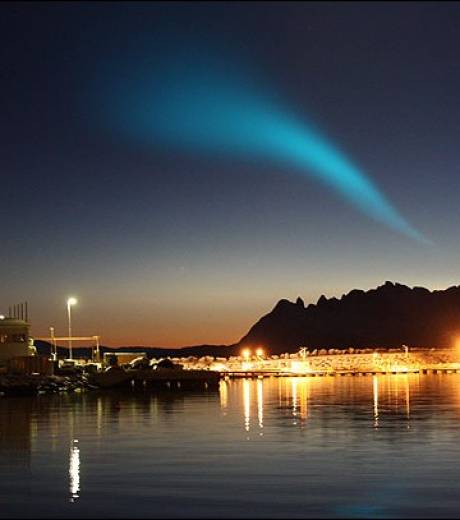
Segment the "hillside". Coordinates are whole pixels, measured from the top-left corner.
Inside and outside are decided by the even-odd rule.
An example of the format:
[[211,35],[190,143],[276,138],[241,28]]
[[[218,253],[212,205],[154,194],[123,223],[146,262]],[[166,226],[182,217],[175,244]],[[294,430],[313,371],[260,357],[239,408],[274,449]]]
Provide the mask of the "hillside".
[[238,345],[262,345],[272,352],[277,353],[297,350],[299,346],[345,348],[351,346],[399,347],[403,344],[420,346],[449,347],[454,344],[456,336],[460,337],[460,286],[454,286],[444,290],[431,291],[421,287],[410,288],[398,283],[387,282],[382,286],[366,291],[355,289],[344,295],[340,299],[321,296],[316,304],[311,304],[306,307],[299,297],[295,303],[283,299],[279,301],[271,312],[260,319],[240,341]]

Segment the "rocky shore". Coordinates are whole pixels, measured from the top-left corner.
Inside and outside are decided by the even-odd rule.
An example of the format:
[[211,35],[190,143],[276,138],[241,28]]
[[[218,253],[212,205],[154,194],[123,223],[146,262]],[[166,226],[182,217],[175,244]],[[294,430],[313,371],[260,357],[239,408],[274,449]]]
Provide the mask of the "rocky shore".
[[103,389],[117,387],[130,387],[134,389],[154,389],[183,390],[203,388],[217,388],[221,377],[218,372],[198,370],[183,370],[176,367],[173,363],[169,362],[171,366],[153,369],[149,367],[127,370],[116,366],[101,372],[87,372],[77,371],[56,375],[46,375],[4,374],[0,375],[0,397],[7,396],[34,395],[50,394],[64,392],[81,392],[89,390]]
[[93,385],[85,374],[75,374],[63,376],[53,375],[54,376],[34,375],[18,375],[9,374],[5,375],[0,375],[0,396],[37,395],[64,392],[78,392],[95,389],[98,387]]

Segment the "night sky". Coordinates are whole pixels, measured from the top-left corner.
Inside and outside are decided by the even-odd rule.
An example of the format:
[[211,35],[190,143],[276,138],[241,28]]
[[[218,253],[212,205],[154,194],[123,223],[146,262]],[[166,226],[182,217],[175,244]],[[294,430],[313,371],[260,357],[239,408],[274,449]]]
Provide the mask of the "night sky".
[[[388,280],[435,289],[460,283],[460,196],[460,58],[460,6],[456,3],[178,3],[2,3],[0,21],[1,186],[2,252],[0,259],[0,310],[7,311],[9,304],[28,300],[34,335],[46,335],[49,324],[65,335],[67,296],[80,300],[73,313],[74,334],[101,334],[103,344],[173,346],[236,342],[259,317],[270,310],[278,299],[302,297],[309,304],[323,294],[336,297],[354,288],[371,288]],[[213,92],[206,75],[209,68],[218,68],[220,82],[234,82],[270,96],[299,120],[309,123],[360,170],[423,241],[373,218],[336,190],[287,162],[230,152],[222,153],[196,146],[162,142],[149,125],[161,119],[155,99],[170,92],[165,72],[170,65],[188,72],[178,79],[187,93],[191,70]]]

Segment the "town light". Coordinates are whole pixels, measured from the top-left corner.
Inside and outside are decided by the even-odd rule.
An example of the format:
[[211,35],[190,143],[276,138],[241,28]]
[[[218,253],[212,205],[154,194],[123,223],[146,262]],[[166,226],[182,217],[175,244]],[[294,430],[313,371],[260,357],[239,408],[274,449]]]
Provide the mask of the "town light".
[[242,357],[246,360],[248,360],[250,356],[250,350],[248,349],[244,349],[241,353]]
[[264,350],[262,348],[258,348],[256,351],[256,355],[259,357],[262,357],[264,354]]

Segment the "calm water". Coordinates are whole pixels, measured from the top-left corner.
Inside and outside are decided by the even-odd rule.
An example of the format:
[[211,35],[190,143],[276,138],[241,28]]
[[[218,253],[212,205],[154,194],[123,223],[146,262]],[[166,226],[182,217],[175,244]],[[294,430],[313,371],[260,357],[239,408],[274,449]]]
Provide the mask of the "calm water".
[[457,517],[460,510],[460,375],[351,377],[347,378],[289,378],[222,382],[220,392],[169,394],[158,395],[131,391],[0,399],[0,517],[238,517],[408,517]]

